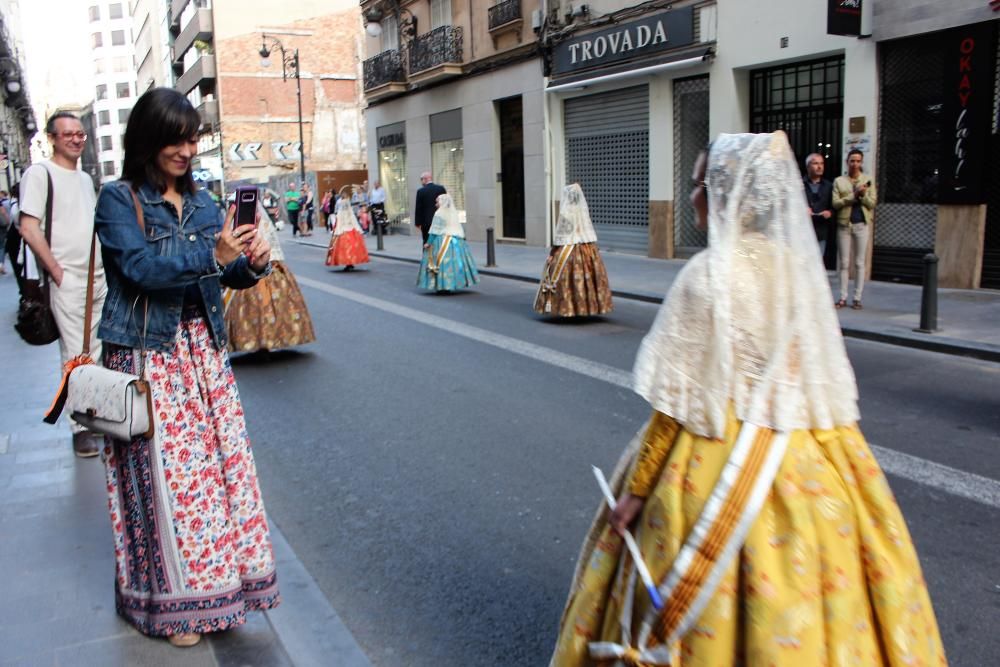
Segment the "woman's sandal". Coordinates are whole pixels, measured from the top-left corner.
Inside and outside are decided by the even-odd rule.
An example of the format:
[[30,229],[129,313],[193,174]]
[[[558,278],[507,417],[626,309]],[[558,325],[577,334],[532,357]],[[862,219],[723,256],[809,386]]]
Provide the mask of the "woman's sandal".
[[852,309],[857,310],[859,310],[863,309],[862,304],[860,300],[854,300],[852,305]]
[[168,642],[173,646],[183,648],[192,647],[199,643],[202,637],[201,633],[178,633],[167,637]]
[[841,299],[836,302],[835,303],[835,308],[839,309],[844,307],[847,305],[845,299]]

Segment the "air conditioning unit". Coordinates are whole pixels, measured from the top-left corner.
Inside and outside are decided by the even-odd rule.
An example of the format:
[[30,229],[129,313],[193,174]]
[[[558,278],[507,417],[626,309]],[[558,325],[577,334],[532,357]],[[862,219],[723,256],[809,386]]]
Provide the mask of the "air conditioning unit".
[[533,31],[537,32],[541,29],[542,25],[542,12],[539,8],[532,11],[531,18],[531,24]]

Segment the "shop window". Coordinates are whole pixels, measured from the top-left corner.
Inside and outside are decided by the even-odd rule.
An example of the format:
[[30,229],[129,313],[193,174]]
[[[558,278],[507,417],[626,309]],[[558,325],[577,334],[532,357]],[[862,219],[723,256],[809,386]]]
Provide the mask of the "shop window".
[[379,178],[386,195],[386,213],[390,221],[397,222],[403,221],[407,217],[408,211],[408,196],[406,162],[406,149],[404,145],[379,151]]
[[460,219],[464,220],[465,210],[464,187],[464,151],[462,138],[431,143],[432,172],[434,182],[443,185],[451,196],[455,207],[459,212]]

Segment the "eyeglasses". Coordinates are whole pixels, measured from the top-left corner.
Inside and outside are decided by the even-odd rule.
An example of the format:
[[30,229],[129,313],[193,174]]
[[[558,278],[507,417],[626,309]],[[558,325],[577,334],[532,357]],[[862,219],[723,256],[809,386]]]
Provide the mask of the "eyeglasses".
[[64,132],[54,133],[54,135],[64,140],[70,141],[68,140],[76,139],[81,141],[85,141],[88,137],[87,133],[81,131],[73,132],[66,131]]

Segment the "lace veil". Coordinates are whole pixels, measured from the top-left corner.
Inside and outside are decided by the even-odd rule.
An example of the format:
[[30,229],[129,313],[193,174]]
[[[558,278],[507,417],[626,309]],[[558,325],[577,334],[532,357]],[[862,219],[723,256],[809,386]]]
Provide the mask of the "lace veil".
[[436,201],[438,206],[429,229],[429,234],[444,235],[449,235],[464,238],[464,230],[459,219],[458,211],[455,209],[451,195],[443,194],[438,196]]
[[564,187],[561,196],[559,217],[553,234],[553,246],[561,246],[582,243],[592,243],[598,240],[591,219],[587,202],[579,185],[574,183]]
[[359,231],[363,231],[354,213],[350,202],[348,198],[342,197],[336,204],[335,214],[336,219],[333,235],[338,236],[353,230]]
[[859,419],[855,378],[846,353],[829,286],[809,217],[798,168],[784,132],[769,134],[722,134],[711,147],[706,170],[709,248],[695,256],[679,274],[637,356],[634,372],[636,390],[657,410],[674,417],[695,433],[717,438],[724,437],[727,413],[731,405],[737,418],[781,431],[851,424]]

